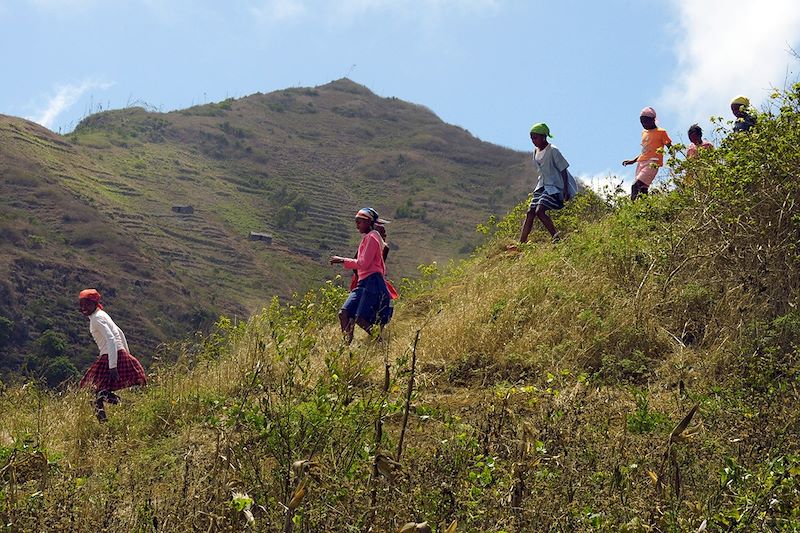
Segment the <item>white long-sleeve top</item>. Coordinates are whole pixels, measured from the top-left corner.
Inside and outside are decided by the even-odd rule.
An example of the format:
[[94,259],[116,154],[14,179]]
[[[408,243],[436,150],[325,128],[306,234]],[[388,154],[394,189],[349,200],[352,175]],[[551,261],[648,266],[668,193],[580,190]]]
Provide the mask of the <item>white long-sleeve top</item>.
[[127,341],[123,332],[105,311],[98,309],[89,316],[90,322],[90,331],[98,347],[100,355],[104,354],[108,354],[108,363],[110,368],[117,368],[118,350],[123,349],[130,353],[128,347]]

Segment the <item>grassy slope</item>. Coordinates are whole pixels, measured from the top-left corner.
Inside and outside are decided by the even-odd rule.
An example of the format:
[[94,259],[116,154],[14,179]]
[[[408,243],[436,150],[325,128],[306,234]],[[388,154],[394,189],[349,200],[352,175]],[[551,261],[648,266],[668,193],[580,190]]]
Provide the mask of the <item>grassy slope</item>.
[[[257,531],[362,531],[371,522],[377,531],[394,531],[407,520],[428,521],[439,531],[456,518],[459,531],[710,531],[796,531],[800,501],[798,383],[800,372],[799,260],[800,218],[798,99],[794,95],[778,118],[763,117],[759,132],[736,139],[678,171],[679,178],[694,176],[693,187],[636,202],[607,203],[587,194],[572,202],[555,221],[569,236],[554,247],[542,237],[518,253],[505,251],[520,223],[522,204],[493,230],[495,238],[470,260],[438,274],[431,267],[424,278],[404,289],[388,344],[374,345],[360,335],[351,350],[341,345],[334,322],[342,291],[329,284],[286,307],[276,303],[246,324],[220,323],[217,333],[197,343],[174,348],[175,365],[159,369],[147,391],[124,393],[125,405],[113,409],[108,426],[94,424],[87,395],[73,390],[54,395],[28,387],[2,393],[3,482],[0,515],[12,528],[132,531],[242,530],[249,497]],[[416,331],[421,331],[410,416],[398,475],[371,477],[371,456],[375,451],[375,420],[383,420],[381,451],[394,457],[402,428],[402,411]],[[302,485],[308,492],[287,523],[284,506]],[[307,476],[292,471],[291,462],[311,457],[320,465]],[[672,429],[696,404],[698,408],[686,431],[671,438]]]
[[[158,344],[208,323],[221,312],[247,316],[275,295],[287,297],[339,272],[324,264],[329,252],[351,253],[358,243],[349,222],[356,207],[370,204],[391,219],[400,206],[416,218],[402,218],[389,228],[395,278],[415,274],[417,264],[458,256],[477,242],[472,228],[494,211],[503,211],[527,191],[531,175],[523,154],[478,141],[464,130],[444,123],[427,109],[395,99],[381,98],[346,79],[313,89],[291,89],[167,113],[151,113],[139,108],[105,112],[86,118],[69,137],[61,137],[31,123],[9,117],[0,119],[1,222],[0,270],[7,281],[0,291],[0,315],[14,321],[12,339],[4,348],[3,368],[16,369],[30,353],[30,364],[43,371],[55,355],[64,354],[80,368],[92,357],[82,319],[74,313],[73,295],[84,286],[97,285],[108,297],[109,308],[147,361]],[[303,216],[281,228],[277,212],[286,205],[295,205]],[[36,342],[46,330],[52,330],[65,345],[41,349]],[[266,231],[275,235],[273,246],[247,240],[248,231]],[[176,215],[170,208],[183,203],[194,206],[194,215]]]

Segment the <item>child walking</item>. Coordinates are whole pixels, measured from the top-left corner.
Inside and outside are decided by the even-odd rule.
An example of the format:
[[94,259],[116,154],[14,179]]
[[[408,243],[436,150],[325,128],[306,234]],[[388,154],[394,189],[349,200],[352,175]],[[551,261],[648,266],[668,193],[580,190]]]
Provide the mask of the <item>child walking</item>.
[[533,199],[531,203],[521,230],[520,243],[526,243],[534,222],[538,218],[550,234],[554,243],[561,237],[547,211],[553,209],[562,209],[565,200],[569,200],[572,194],[571,177],[567,169],[570,165],[563,156],[558,148],[548,142],[547,138],[552,137],[548,126],[544,123],[538,123],[533,125],[530,131],[530,137],[534,146],[533,161],[539,172],[539,178],[533,194]]
[[699,125],[693,124],[688,130],[688,135],[690,142],[690,144],[687,149],[687,159],[692,158],[697,156],[700,149],[705,149],[714,148],[713,144],[707,141],[703,140],[703,130]]
[[671,146],[672,142],[666,131],[662,128],[657,127],[655,110],[651,107],[645,107],[640,114],[640,121],[643,127],[641,146],[642,150],[639,156],[622,162],[623,166],[637,164],[634,182],[631,189],[631,199],[635,200],[639,195],[646,195],[661,166],[663,166],[663,158],[664,148]]
[[99,356],[87,371],[80,382],[80,387],[92,386],[97,394],[94,404],[96,416],[101,423],[106,421],[104,401],[115,405],[120,401],[114,391],[133,386],[146,384],[146,377],[141,363],[130,353],[124,333],[104,310],[100,302],[101,294],[95,289],[85,289],[79,293],[79,307],[81,313],[89,318],[91,334],[99,349]]
[[750,100],[746,97],[741,95],[736,97],[732,100],[730,105],[731,111],[735,118],[733,129],[733,133],[740,132],[749,132],[756,124],[756,119],[750,112]]
[[389,307],[390,297],[385,278],[384,248],[385,244],[375,225],[384,223],[373,208],[363,208],[356,213],[355,220],[356,227],[363,236],[355,259],[331,255],[330,264],[343,264],[345,269],[356,269],[358,278],[357,286],[350,293],[339,313],[340,325],[348,344],[352,341],[356,324],[370,334],[373,325],[379,322],[381,315],[386,315],[385,309]]

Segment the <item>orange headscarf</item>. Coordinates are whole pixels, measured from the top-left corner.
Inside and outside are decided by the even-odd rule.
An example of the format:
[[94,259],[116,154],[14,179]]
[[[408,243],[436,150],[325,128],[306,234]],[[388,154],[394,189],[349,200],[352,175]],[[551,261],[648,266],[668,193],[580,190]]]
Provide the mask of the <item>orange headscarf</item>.
[[86,299],[95,302],[98,309],[104,309],[100,303],[101,296],[97,289],[92,288],[82,290],[79,294],[79,300]]

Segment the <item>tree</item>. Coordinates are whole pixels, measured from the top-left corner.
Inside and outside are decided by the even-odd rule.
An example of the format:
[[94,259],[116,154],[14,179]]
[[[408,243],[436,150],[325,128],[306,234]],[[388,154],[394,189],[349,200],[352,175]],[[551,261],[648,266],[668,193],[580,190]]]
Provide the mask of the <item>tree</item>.
[[293,225],[297,217],[297,213],[295,208],[291,206],[287,205],[279,209],[276,215],[276,225],[280,228],[288,227]]

